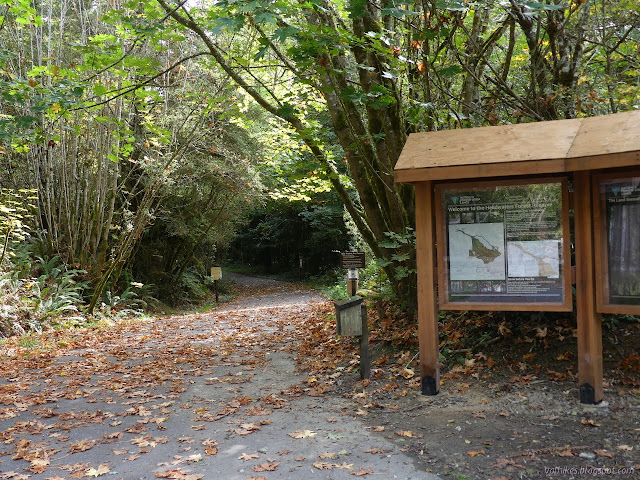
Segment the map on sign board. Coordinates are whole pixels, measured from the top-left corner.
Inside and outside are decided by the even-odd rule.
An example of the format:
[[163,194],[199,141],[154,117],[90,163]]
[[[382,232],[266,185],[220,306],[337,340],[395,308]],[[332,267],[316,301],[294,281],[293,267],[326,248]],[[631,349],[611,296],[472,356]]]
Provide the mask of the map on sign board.
[[449,225],[450,273],[450,280],[505,280],[504,239],[504,228],[502,223],[489,223],[485,224]]
[[560,273],[559,240],[541,240],[539,241],[523,241],[509,242],[507,246],[509,270],[508,277],[535,277],[558,278]]
[[447,253],[443,267],[446,271],[445,301],[472,303],[560,303],[564,301],[565,290],[563,272],[564,223],[563,216],[563,183],[558,181],[536,183],[492,184],[480,185],[471,183],[445,186],[439,189],[444,226]]

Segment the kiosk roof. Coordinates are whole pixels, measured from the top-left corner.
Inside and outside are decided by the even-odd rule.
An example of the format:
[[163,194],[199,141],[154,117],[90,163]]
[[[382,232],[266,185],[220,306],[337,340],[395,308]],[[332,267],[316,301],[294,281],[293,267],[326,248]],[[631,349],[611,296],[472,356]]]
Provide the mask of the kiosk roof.
[[404,184],[432,180],[467,179],[521,175],[550,174],[575,171],[640,165],[640,110],[622,113],[585,118],[418,133],[410,134],[395,168],[395,180]]

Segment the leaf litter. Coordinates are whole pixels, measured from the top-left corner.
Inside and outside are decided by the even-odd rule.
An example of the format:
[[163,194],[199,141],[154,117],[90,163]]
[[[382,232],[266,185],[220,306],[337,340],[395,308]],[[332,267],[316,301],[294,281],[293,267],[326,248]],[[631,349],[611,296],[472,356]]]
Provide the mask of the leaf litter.
[[[542,458],[575,459],[580,452],[589,452],[604,461],[614,458],[620,464],[633,466],[633,437],[622,427],[629,405],[637,409],[640,383],[637,379],[640,362],[630,353],[616,364],[616,394],[604,417],[597,410],[584,412],[573,402],[575,371],[552,363],[575,359],[571,344],[575,331],[567,324],[533,326],[513,343],[530,349],[520,356],[496,362],[497,355],[464,350],[465,337],[449,322],[442,328],[450,348],[460,348],[466,359],[444,368],[442,393],[426,402],[419,395],[420,383],[414,353],[417,342],[416,325],[400,321],[387,309],[381,318],[370,318],[373,365],[371,380],[357,381],[358,357],[353,342],[335,337],[335,324],[329,320],[330,304],[319,302],[283,311],[271,308],[229,310],[222,314],[195,314],[121,323],[105,328],[45,332],[40,343],[48,348],[26,348],[12,338],[0,346],[2,356],[0,394],[0,415],[2,441],[13,449],[12,460],[54,479],[58,471],[71,478],[103,476],[108,463],[64,465],[55,459],[64,452],[75,457],[113,442],[118,448],[107,452],[133,462],[165,444],[196,451],[171,461],[190,461],[196,466],[206,456],[216,456],[222,436],[199,446],[192,437],[168,438],[160,434],[178,410],[191,413],[190,429],[196,434],[227,418],[266,417],[267,422],[243,420],[226,433],[245,437],[269,425],[268,418],[275,410],[288,409],[294,399],[334,396],[350,398],[353,407],[340,413],[360,418],[363,428],[377,433],[417,458],[427,472],[467,474],[479,466],[504,477],[515,471],[536,471]],[[264,352],[276,350],[297,355],[299,368],[307,373],[307,380],[257,398],[240,395],[216,403],[182,396],[199,377],[204,384],[224,388],[229,393],[240,393],[239,386],[250,382],[268,363]],[[316,468],[349,468],[352,475],[363,476],[375,473],[367,466],[331,462],[329,457],[309,463]],[[203,474],[179,468],[158,471],[155,477],[197,480]],[[81,438],[74,433],[91,424],[121,428],[117,431],[106,431],[98,438]],[[318,431],[304,429],[289,433],[293,450],[278,454],[296,453],[296,442],[315,441]],[[506,319],[496,323],[495,335],[511,339],[519,328]],[[61,400],[86,402],[86,407],[67,412],[52,407]],[[27,435],[44,434],[63,448],[28,442]],[[481,315],[472,320],[472,328],[487,328],[494,319]],[[456,473],[450,470],[454,452],[467,452]],[[556,342],[560,344],[548,367],[540,363]],[[586,435],[577,446],[570,434],[580,425]],[[274,472],[279,462],[267,461],[253,466]],[[265,334],[254,323],[257,314],[271,331]],[[338,443],[343,436],[328,429],[323,435]],[[597,433],[605,429],[610,432],[611,444]],[[384,455],[386,450],[369,448],[367,453]],[[140,449],[127,456],[126,444]],[[23,473],[0,478],[28,478]],[[476,432],[467,439],[462,436],[467,432]],[[269,296],[273,289],[257,293]],[[102,410],[88,408],[99,403]]]

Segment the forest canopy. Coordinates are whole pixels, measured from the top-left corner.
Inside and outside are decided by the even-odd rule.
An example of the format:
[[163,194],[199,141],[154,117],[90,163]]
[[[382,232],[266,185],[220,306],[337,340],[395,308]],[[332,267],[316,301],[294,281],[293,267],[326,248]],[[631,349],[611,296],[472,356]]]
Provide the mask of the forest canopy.
[[[198,290],[209,267],[236,237],[237,230],[250,221],[234,251],[256,245],[256,234],[271,242],[296,223],[272,221],[289,216],[311,230],[293,246],[279,250],[284,262],[295,262],[302,249],[323,264],[330,250],[342,248],[349,242],[347,218],[383,269],[397,302],[412,310],[415,305],[413,189],[393,183],[393,170],[408,133],[598,115],[639,108],[640,6],[635,0],[502,1],[310,0],[160,0],[123,2],[118,0],[0,0],[0,222],[5,268],[20,270],[11,291],[22,289],[19,280],[44,275],[42,289],[66,276],[75,280],[68,302],[47,289],[54,311],[73,306],[77,296],[87,301],[90,312],[131,289],[132,283],[154,284],[153,295],[174,298]],[[321,221],[330,223],[334,243],[323,240]]]

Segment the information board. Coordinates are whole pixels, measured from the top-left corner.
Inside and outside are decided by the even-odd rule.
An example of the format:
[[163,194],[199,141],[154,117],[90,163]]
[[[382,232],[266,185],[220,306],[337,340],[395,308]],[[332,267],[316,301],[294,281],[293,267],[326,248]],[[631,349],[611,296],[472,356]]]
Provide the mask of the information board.
[[595,207],[596,254],[597,260],[596,264],[598,301],[599,310],[604,313],[640,313],[640,172],[636,172],[637,176],[620,174],[609,174],[595,177],[594,192],[596,196],[594,200]]
[[343,268],[352,269],[365,268],[366,265],[365,260],[365,256],[364,252],[341,252],[340,263],[340,267]]
[[436,220],[438,239],[439,297],[441,309],[537,310],[554,310],[563,311],[571,309],[570,284],[568,206],[568,186],[565,178],[557,178],[528,182],[474,182],[436,185],[436,194],[438,205]]

